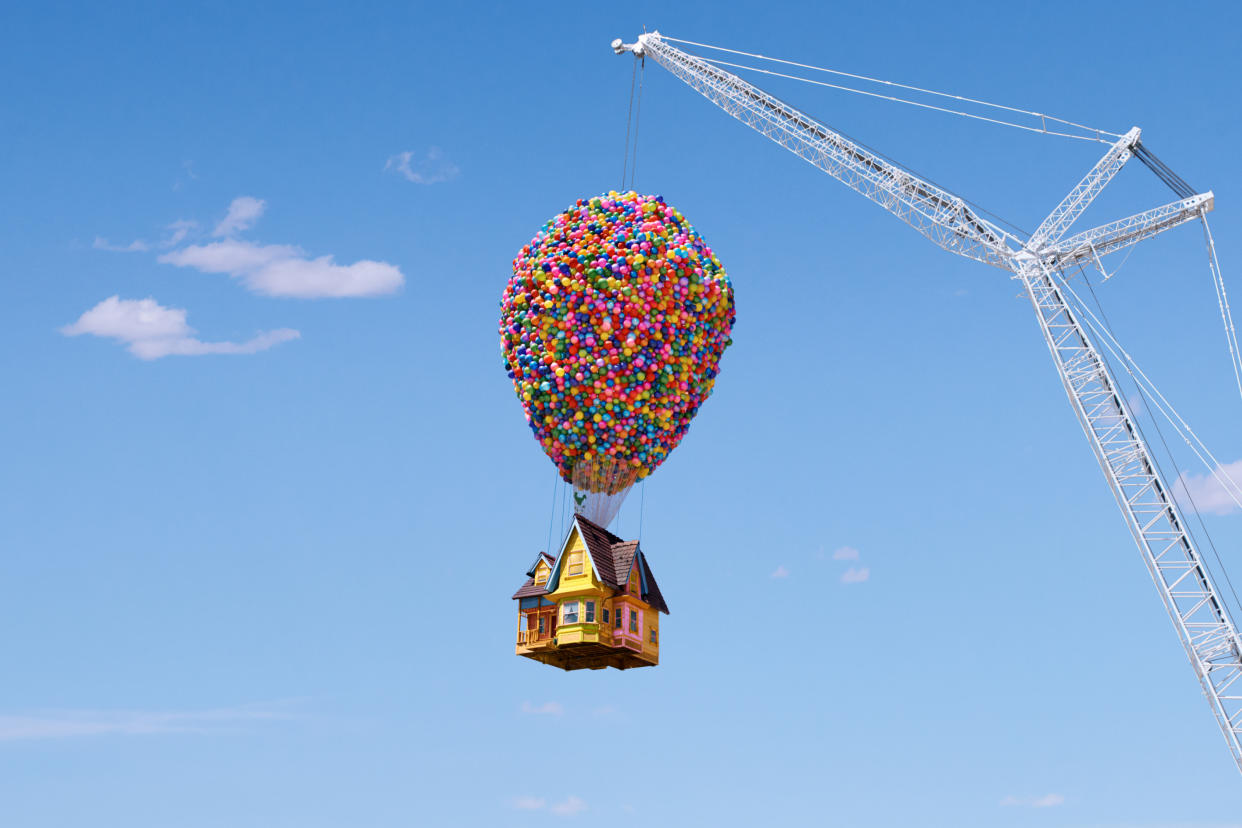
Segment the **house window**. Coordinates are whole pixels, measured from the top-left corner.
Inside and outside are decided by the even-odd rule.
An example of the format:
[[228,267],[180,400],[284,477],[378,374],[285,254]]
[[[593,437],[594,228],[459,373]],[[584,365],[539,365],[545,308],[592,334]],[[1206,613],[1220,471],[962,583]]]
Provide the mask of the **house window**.
[[638,613],[631,609],[630,616],[629,631],[636,634],[638,631]]
[[614,627],[619,630],[622,628],[622,624],[623,608],[617,608],[615,612],[614,621]]
[[563,604],[563,611],[562,624],[573,624],[578,622],[578,601],[572,601]]
[[595,601],[585,601],[585,622],[592,623],[595,621]]
[[606,607],[602,609],[602,623],[606,626],[609,622],[609,609]]
[[545,634],[545,617],[541,615],[538,618],[538,633],[541,635]]
[[568,561],[568,576],[582,575],[584,570],[583,563],[583,553],[580,551],[570,553]]
[[547,569],[541,568],[535,573],[534,582],[537,585],[542,585],[546,583],[548,574]]
[[650,643],[655,644],[657,643],[657,635],[656,631],[653,627],[650,631]]

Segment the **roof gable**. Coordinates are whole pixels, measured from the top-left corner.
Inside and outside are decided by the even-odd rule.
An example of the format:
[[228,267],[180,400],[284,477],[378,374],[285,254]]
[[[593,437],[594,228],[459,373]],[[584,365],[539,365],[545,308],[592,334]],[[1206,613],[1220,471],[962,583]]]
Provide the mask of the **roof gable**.
[[[551,571],[544,587],[547,593],[555,592],[559,587],[566,552],[571,546],[576,532],[581,539],[595,578],[613,590],[624,591],[634,568],[637,567],[640,579],[641,598],[653,608],[668,615],[668,608],[638,542],[624,540],[581,515],[575,515],[570,527],[551,566]],[[538,560],[528,574],[532,577],[520,592],[533,585],[533,576]]]
[[538,566],[541,561],[546,561],[550,567],[554,563],[555,559],[549,554],[547,552],[541,551],[535,560],[525,573],[529,577],[533,577]]
[[639,550],[637,557],[642,579],[643,598],[650,606],[666,614],[670,613],[659,587],[643,553]]

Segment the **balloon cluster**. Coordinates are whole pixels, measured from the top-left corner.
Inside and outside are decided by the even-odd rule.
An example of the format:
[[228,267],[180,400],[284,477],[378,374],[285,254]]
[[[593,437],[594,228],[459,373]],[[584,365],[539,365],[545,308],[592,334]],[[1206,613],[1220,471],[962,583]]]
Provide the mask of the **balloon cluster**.
[[513,261],[513,273],[502,295],[499,329],[505,365],[537,440],[568,482],[575,463],[609,461],[634,466],[640,479],[654,471],[682,439],[701,404],[712,391],[721,355],[728,345],[735,318],[732,287],[719,261],[684,217],[658,196],[613,192],[578,202],[549,221]]

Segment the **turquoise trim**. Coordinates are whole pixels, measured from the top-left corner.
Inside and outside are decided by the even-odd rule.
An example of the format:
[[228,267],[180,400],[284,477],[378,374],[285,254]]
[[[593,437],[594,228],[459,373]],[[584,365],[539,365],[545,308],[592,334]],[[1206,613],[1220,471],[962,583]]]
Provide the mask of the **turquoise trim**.
[[538,565],[543,559],[543,554],[539,552],[535,561],[530,568],[526,571],[527,576],[533,578]]

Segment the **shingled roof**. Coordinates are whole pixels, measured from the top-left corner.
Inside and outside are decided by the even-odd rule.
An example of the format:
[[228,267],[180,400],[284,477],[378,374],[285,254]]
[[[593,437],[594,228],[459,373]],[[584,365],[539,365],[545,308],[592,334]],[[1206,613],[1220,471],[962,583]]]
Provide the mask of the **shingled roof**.
[[575,518],[599,576],[604,583],[617,590],[624,590],[636,555],[640,558],[645,578],[646,593],[641,597],[656,610],[670,614],[644,554],[639,550],[639,541],[626,541],[580,515]]
[[533,577],[529,577],[512,597],[514,599],[546,595],[548,592],[544,585],[536,585]]
[[646,575],[646,585],[647,593],[643,596],[647,603],[654,608],[669,615],[669,610],[645,556],[641,551],[638,554],[640,558],[643,569]]
[[534,574],[540,561],[545,561],[550,568],[555,562],[555,558],[546,552],[541,552],[535,562],[527,572],[528,578],[519,589],[512,597],[514,599],[529,597],[546,595],[549,591],[542,585],[535,585],[534,580]]

